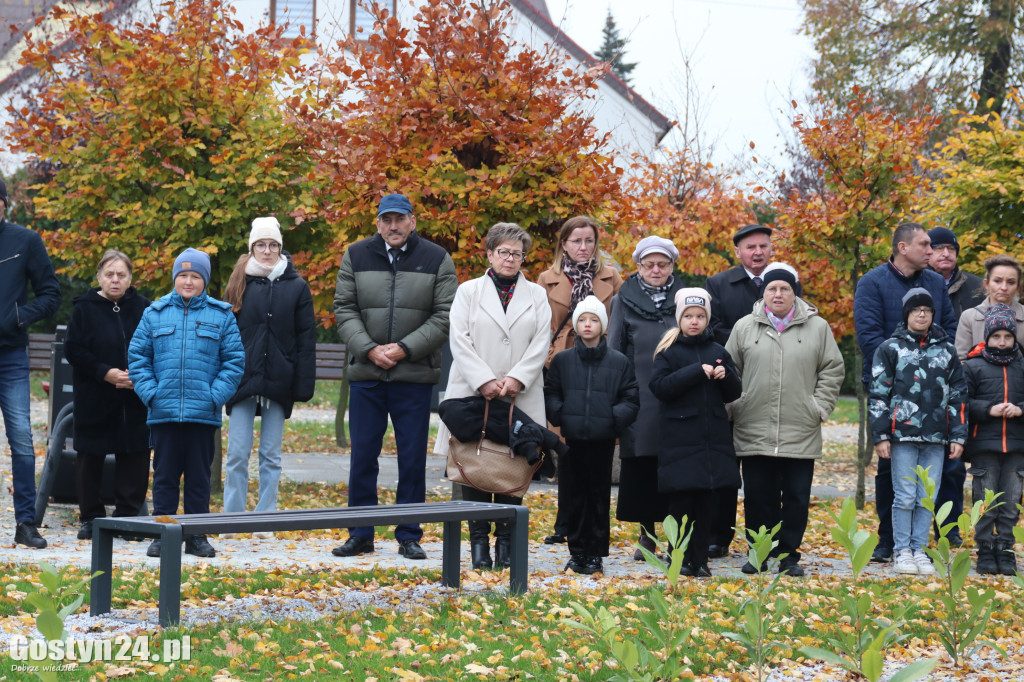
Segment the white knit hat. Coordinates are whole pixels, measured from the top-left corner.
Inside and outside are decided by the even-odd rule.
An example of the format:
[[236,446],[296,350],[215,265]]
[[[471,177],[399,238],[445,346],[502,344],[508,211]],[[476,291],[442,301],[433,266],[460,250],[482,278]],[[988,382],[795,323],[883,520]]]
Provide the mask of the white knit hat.
[[262,239],[269,239],[275,241],[283,248],[283,241],[279,221],[274,217],[257,217],[252,222],[252,227],[249,238],[249,250],[251,251],[255,243]]
[[677,324],[682,318],[683,313],[687,307],[700,307],[704,309],[708,322],[710,322],[711,316],[711,295],[703,288],[692,287],[690,288],[682,288],[677,291],[674,297],[676,309],[675,313]]
[[597,316],[602,326],[602,332],[607,332],[608,322],[607,312],[603,303],[595,295],[589,295],[580,302],[576,307],[573,313],[572,322],[575,331],[580,316],[585,313],[591,313]]

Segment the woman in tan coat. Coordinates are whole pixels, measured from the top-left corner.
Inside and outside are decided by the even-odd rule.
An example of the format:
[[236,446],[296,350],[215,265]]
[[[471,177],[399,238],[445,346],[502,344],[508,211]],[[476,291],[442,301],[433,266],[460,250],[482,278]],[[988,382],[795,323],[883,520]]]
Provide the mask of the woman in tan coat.
[[[605,307],[606,313],[610,314],[611,300],[621,287],[622,280],[617,270],[605,262],[599,246],[599,224],[588,216],[576,216],[565,221],[559,233],[552,266],[538,277],[538,284],[545,289],[551,312],[550,327],[552,338],[546,361],[548,366],[556,353],[574,347],[576,337],[571,320],[576,306],[589,295],[595,295]],[[547,544],[567,543],[568,530],[563,514],[558,512],[553,533],[544,539]]]
[[[450,342],[453,359],[444,399],[453,399],[479,395],[490,399],[511,400],[539,425],[546,422],[543,386],[543,370],[548,348],[550,311],[544,289],[526,280],[520,269],[532,242],[530,235],[514,223],[497,223],[486,233],[485,246],[490,266],[484,275],[459,285],[450,313]],[[469,524],[473,568],[492,567],[489,545],[490,522],[472,520]],[[495,524],[495,565],[508,567],[510,558],[510,524],[504,521]],[[468,486],[461,486],[462,500],[521,504],[523,498],[485,493]],[[450,433],[442,422],[435,443],[435,453],[447,455]]]

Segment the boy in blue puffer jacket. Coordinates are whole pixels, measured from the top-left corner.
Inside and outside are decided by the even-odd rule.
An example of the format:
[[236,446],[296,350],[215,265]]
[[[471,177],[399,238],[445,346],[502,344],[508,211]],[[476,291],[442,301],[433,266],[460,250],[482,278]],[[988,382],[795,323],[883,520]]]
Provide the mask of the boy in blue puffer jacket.
[[[211,464],[214,453],[214,433],[222,422],[222,405],[235,394],[244,370],[245,354],[238,328],[230,304],[209,297],[205,290],[209,282],[211,268],[209,255],[189,247],[176,258],[173,270],[173,291],[157,300],[145,311],[129,346],[129,373],[136,392],[147,408],[154,454],[152,491],[154,515],[173,515],[177,513],[179,483],[184,474],[184,513],[189,514],[209,514]],[[203,534],[185,537],[185,551],[196,556],[213,557],[216,553]],[[160,557],[159,537],[148,547],[147,556]]]

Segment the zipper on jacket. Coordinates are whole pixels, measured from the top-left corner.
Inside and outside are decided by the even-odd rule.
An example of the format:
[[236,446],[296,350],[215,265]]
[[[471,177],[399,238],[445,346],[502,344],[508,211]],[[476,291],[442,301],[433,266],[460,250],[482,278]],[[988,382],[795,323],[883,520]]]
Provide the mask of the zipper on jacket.
[[185,300],[184,305],[183,330],[181,360],[179,372],[180,382],[180,389],[179,393],[180,397],[179,408],[179,420],[184,418],[185,370],[186,349],[187,341],[187,329],[188,325],[187,318],[190,300]]
[[20,257],[22,253],[17,253],[1,260],[0,259],[0,263],[4,263],[8,261],[13,260]]
[[[1007,451],[1006,432],[1007,424],[1007,420],[1004,415],[1002,418],[1002,449],[1005,454]],[[1004,364],[1002,368],[1004,379],[1004,403],[1008,402],[1008,376],[1006,367]]]
[[[120,308],[115,301],[112,309],[115,315],[117,323],[122,335],[122,359],[126,368],[128,367],[127,356],[127,352],[128,340],[123,325],[123,318],[119,316]],[[122,446],[127,453],[128,445],[129,438],[128,433],[126,408],[125,401],[121,399],[121,406],[122,420],[121,424]]]
[[776,423],[777,429],[775,447],[775,456],[779,456],[779,447],[781,440],[781,408],[782,390],[781,381],[784,374],[784,349],[782,341],[782,333],[776,331],[778,338],[780,353],[780,364],[779,368],[780,386],[778,394],[777,407],[777,419]]
[[[397,282],[397,260],[392,260],[390,264],[391,266],[392,278],[390,294],[389,313],[388,343],[393,343],[394,324],[395,290]],[[386,380],[390,380],[390,370],[385,370]]]
[[590,416],[591,391],[592,389],[592,376],[594,363],[587,362],[583,363],[587,366],[587,375],[585,397],[585,409],[583,425],[589,432]]

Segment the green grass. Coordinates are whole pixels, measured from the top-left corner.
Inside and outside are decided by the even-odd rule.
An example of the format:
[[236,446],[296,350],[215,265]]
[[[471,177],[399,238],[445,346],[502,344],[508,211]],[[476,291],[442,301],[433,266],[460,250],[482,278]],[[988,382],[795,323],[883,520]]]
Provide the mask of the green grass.
[[857,400],[855,396],[840,396],[835,408],[828,421],[857,424],[859,420]]

